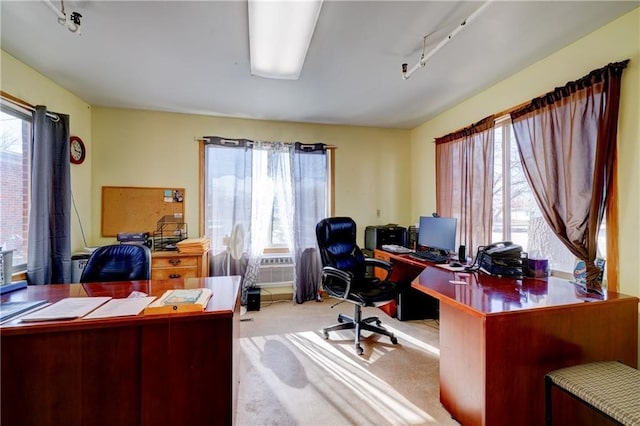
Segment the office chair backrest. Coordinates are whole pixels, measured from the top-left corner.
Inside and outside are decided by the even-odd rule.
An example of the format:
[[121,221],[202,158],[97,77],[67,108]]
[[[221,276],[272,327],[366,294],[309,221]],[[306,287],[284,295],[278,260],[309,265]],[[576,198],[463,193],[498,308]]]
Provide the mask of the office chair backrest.
[[147,246],[141,245],[133,245],[119,244],[100,247],[93,252],[87,262],[83,270],[80,280],[82,283],[93,282],[106,282],[139,280],[149,280],[151,276],[151,255],[150,250]]
[[364,256],[356,243],[356,225],[352,218],[346,217],[334,217],[324,219],[319,222],[316,227],[316,232],[317,240],[323,266],[331,266],[341,270],[350,272],[357,277],[361,277],[365,275],[366,268],[364,262]]

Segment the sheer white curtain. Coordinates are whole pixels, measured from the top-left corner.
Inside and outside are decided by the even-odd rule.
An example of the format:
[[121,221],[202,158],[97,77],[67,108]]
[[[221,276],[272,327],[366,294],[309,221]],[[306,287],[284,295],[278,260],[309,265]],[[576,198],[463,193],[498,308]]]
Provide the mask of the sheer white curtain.
[[[252,153],[247,140],[236,140],[226,141],[220,138],[211,138],[205,142],[203,151],[203,185],[204,234],[210,238],[211,261],[210,270],[212,275],[244,275],[249,257],[247,253],[251,220],[252,204]],[[244,231],[244,238],[238,241],[241,245],[240,250],[242,256],[237,259],[231,257],[229,247],[233,230],[239,227]],[[243,302],[246,294],[243,285]]]
[[284,238],[288,243],[289,252],[293,252],[292,236],[293,232],[293,197],[291,167],[291,160],[294,149],[294,144],[270,143],[257,141],[253,143],[252,168],[252,188],[250,234],[249,256],[247,268],[245,275],[245,287],[254,287],[257,281],[262,255],[269,242],[274,209],[280,212],[284,231]]
[[[286,245],[294,260],[294,296],[299,303],[316,298],[320,270],[311,259],[300,262],[302,252],[306,249],[315,250],[315,224],[326,215],[326,153],[323,144],[309,145],[264,142],[206,136],[204,143],[204,203],[205,233],[211,240],[211,275],[243,275],[243,302],[246,301],[246,289],[256,285],[264,249],[269,246],[276,211]],[[231,259],[229,245],[234,243],[231,238],[234,228],[239,224],[245,229],[241,259]],[[296,297],[302,276],[304,288],[310,288],[301,299]],[[302,150],[303,146],[314,153],[314,161],[304,160],[309,152]],[[300,274],[299,267],[305,268],[306,274]]]

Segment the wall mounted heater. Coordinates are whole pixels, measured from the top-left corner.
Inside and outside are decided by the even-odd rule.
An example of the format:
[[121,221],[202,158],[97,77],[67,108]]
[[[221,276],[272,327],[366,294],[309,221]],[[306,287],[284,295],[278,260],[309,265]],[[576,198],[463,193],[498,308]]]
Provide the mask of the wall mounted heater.
[[293,286],[294,275],[293,260],[290,254],[279,254],[277,255],[269,255],[262,257],[256,286],[261,288]]

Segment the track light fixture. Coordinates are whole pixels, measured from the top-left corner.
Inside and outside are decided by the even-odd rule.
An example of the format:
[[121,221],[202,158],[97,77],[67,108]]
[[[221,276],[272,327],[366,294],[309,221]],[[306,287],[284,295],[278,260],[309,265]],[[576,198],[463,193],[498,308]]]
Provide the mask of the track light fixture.
[[423,47],[420,59],[411,69],[408,69],[408,63],[402,63],[402,76],[404,80],[407,80],[417,69],[425,66],[427,61],[456,35],[479,15],[493,0],[489,0],[481,6],[472,14],[460,24],[444,39],[437,44],[434,49],[430,51],[425,55],[427,35],[425,35],[423,39]]
[[53,4],[51,0],[43,0],[46,5],[55,13],[58,18],[57,20],[59,24],[64,26],[71,32],[76,34],[81,35],[81,21],[82,15],[76,11],[72,12],[69,16],[65,13],[63,0],[60,1],[61,7],[61,11]]

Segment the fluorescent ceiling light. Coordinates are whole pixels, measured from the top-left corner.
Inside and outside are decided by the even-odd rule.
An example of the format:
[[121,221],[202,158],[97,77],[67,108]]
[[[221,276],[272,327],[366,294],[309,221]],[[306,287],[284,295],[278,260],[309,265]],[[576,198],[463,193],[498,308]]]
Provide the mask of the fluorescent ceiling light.
[[251,68],[252,75],[269,78],[298,80],[322,5],[322,0],[285,0],[281,1],[263,0],[248,0],[248,10]]

